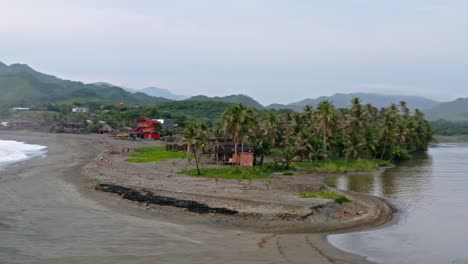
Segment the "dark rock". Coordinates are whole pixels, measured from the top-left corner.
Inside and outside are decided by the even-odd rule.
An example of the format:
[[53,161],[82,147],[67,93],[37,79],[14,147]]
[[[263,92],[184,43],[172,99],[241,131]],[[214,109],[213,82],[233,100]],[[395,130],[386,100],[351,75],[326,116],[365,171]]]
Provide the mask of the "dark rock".
[[171,197],[168,197],[155,195],[151,192],[147,191],[144,194],[136,190],[126,187],[110,184],[98,184],[95,188],[100,191],[118,194],[123,198],[128,200],[140,202],[148,204],[153,204],[163,206],[169,206],[173,207],[186,209],[187,211],[201,214],[218,213],[216,214],[234,215],[238,214],[238,211],[225,208],[218,208],[210,207],[205,204],[200,203],[195,201],[187,200],[182,200]]

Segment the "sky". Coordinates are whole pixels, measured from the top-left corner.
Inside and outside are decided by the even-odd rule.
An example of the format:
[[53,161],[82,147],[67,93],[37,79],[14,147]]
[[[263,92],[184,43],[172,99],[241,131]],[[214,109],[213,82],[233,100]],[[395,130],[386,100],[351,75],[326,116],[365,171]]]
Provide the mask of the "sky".
[[264,104],[285,103],[337,93],[368,92],[391,94],[420,95],[439,100],[450,100],[468,95],[468,1],[464,0],[320,0],[246,0],[226,1],[212,0],[174,1],[142,0],[61,0],[0,0],[0,61],[6,63],[25,63],[37,70],[62,78],[87,82],[107,82],[137,89],[154,86],[167,89],[177,94],[219,96],[233,94],[248,94]]

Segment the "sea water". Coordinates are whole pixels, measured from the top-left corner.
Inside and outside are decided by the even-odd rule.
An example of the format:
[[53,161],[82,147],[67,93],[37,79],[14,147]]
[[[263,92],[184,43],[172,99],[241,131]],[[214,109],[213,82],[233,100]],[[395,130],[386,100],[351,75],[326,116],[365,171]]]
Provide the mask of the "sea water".
[[0,169],[6,165],[34,158],[43,156],[46,154],[47,148],[46,146],[28,144],[21,142],[6,140],[0,140]]

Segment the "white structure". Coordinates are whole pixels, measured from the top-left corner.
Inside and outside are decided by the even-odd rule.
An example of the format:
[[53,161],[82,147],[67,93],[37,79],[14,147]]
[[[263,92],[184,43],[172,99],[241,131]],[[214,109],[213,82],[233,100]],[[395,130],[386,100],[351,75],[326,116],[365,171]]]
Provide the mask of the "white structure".
[[31,108],[19,107],[14,107],[10,109],[13,111],[29,111],[30,109]]
[[74,107],[73,109],[72,107],[72,112],[77,113],[85,113],[89,111],[89,108],[85,107]]

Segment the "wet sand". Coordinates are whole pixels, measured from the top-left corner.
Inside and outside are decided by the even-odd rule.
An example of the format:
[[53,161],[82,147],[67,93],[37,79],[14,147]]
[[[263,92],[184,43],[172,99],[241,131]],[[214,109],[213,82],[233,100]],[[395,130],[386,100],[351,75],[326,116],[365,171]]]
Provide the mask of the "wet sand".
[[[116,195],[94,191],[97,182],[105,182],[99,173],[94,178],[83,176],[96,164],[103,161],[113,143],[100,136],[86,136],[47,134],[24,132],[7,133],[1,132],[0,138],[49,146],[47,157],[22,163],[0,172],[0,263],[7,263],[366,263],[365,259],[336,249],[328,244],[325,237],[331,229],[340,229],[338,225],[320,228],[321,233],[300,233],[299,231],[310,231],[310,226],[302,226],[299,222],[283,221],[283,226],[294,227],[297,232],[290,234],[270,227],[267,221],[248,221],[245,225],[234,219],[226,220],[217,216],[202,216],[160,206],[148,206],[122,199],[116,199]],[[362,218],[356,222],[348,221],[341,228],[363,228],[380,224],[388,220],[388,213],[372,218]],[[355,194],[357,199],[378,204],[381,200]],[[128,147],[139,143],[125,142]],[[175,191],[167,188],[168,195]],[[121,175],[113,180],[123,180]],[[143,169],[136,173],[145,174]]]

